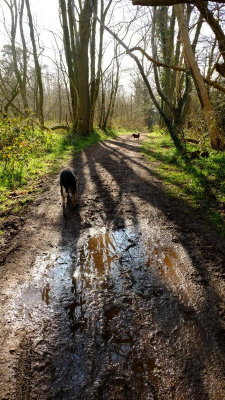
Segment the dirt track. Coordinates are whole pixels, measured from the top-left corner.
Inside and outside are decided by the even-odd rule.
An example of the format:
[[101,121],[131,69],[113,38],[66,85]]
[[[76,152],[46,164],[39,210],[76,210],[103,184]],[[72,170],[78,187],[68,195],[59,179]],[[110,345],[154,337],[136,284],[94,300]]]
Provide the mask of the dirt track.
[[147,163],[139,151],[139,143],[128,137],[102,143],[85,150],[74,162],[74,167],[78,174],[80,183],[79,193],[80,205],[75,211],[69,210],[69,217],[63,220],[57,176],[49,186],[43,198],[37,200],[35,204],[18,224],[20,231],[12,240],[9,248],[1,252],[2,264],[1,268],[0,295],[2,310],[0,317],[1,328],[0,347],[1,382],[0,400],[77,400],[96,400],[225,400],[224,366],[225,352],[225,327],[224,284],[223,277],[225,262],[224,243],[199,220],[185,203],[167,196],[160,181],[151,175],[151,164]]

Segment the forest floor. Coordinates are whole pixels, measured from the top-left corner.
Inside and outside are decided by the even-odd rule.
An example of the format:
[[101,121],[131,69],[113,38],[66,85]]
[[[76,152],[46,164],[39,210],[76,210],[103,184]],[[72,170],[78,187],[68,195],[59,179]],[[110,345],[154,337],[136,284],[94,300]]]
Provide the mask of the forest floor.
[[224,366],[225,354],[225,326],[224,281],[225,251],[224,242],[184,201],[168,195],[160,179],[150,172],[154,166],[140,153],[140,143],[129,135],[94,145],[77,155],[71,165],[79,176],[79,206],[74,210],[69,209],[67,218],[63,218],[58,175],[41,184],[45,190],[26,210],[25,215],[11,217],[6,220],[7,234],[2,240],[0,278],[1,313],[0,318],[0,369],[1,377],[0,396],[1,400],[169,400],[225,400]]

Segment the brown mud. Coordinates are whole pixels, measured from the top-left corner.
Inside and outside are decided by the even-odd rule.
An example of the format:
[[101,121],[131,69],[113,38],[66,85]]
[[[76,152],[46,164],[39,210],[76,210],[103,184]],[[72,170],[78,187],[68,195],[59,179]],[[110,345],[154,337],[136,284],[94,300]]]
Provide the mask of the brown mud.
[[2,265],[0,271],[1,326],[0,343],[1,400],[97,400],[225,400],[224,377],[225,331],[224,281],[225,251],[223,241],[182,201],[166,195],[162,183],[151,174],[151,163],[147,163],[140,152],[139,142],[129,136],[98,144],[81,153],[75,160],[73,165],[79,177],[79,206],[74,210],[69,209],[67,218],[63,218],[61,201],[57,176],[50,182],[43,196],[37,200],[20,219],[15,219],[4,248],[1,252]]

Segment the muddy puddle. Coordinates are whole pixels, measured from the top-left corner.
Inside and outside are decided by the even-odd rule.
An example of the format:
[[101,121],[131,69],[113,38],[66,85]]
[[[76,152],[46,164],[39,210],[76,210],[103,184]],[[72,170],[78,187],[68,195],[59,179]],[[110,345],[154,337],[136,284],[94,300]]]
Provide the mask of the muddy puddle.
[[[140,275],[144,272],[148,272],[148,285],[154,284],[158,282],[170,287],[175,290],[182,300],[182,296],[185,297],[187,292],[191,297],[192,286],[185,276],[186,270],[181,254],[178,253],[173,244],[169,245],[156,237],[152,240],[143,233],[138,230],[121,229],[117,231],[98,234],[92,232],[86,242],[78,250],[74,262],[74,272],[73,276],[74,282],[81,280],[84,287],[98,288],[103,278],[107,277],[107,280],[111,282],[115,291],[120,292],[128,285],[138,288]],[[130,281],[129,285],[127,281]]]
[[[167,341],[185,322],[179,320],[180,307],[192,305],[192,312],[196,301],[201,301],[202,286],[197,287],[188,279],[187,268],[191,268],[187,255],[178,248],[167,238],[162,242],[161,234],[156,230],[149,239],[148,231],[138,227],[134,229],[127,228],[109,232],[105,230],[98,231],[90,230],[87,236],[79,241],[75,249],[60,249],[39,255],[36,260],[28,280],[15,288],[8,309],[8,322],[14,325],[18,331],[23,329],[30,351],[26,357],[30,357],[29,398],[56,399],[144,399],[157,399],[158,393],[173,391],[179,393],[179,398],[174,393],[174,399],[189,399],[181,395],[187,382],[183,382],[180,377],[183,366],[177,367],[173,361],[175,347],[168,346]],[[18,385],[22,387],[21,381],[28,378],[22,372],[17,374]],[[17,358],[24,360],[24,348],[21,343]],[[196,330],[196,339],[200,344],[201,340]]]

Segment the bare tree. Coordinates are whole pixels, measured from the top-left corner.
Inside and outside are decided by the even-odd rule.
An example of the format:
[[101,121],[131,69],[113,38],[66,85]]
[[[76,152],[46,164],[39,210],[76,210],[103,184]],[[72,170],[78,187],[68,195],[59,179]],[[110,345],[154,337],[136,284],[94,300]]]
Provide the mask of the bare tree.
[[[202,16],[209,25],[214,33],[216,38],[218,42],[219,49],[224,60],[223,64],[217,64],[217,71],[223,76],[225,76],[225,35],[223,30],[218,20],[214,16],[212,12],[207,5],[208,2],[204,0],[132,0],[133,5],[152,6],[169,6],[179,4],[191,4],[195,5],[198,9]],[[212,2],[217,3],[224,3],[224,0],[212,0]]]
[[185,18],[183,6],[180,4],[174,6],[179,26],[181,39],[183,44],[185,53],[186,61],[193,74],[199,94],[200,100],[202,106],[205,119],[208,129],[211,142],[212,148],[219,150],[223,150],[225,147],[225,140],[221,134],[215,113],[212,106],[204,80],[201,74],[196,60],[194,54],[190,41],[189,35],[187,27],[187,22]]
[[[169,7],[161,7],[153,9],[152,22],[151,41],[153,60],[153,67],[156,86],[159,96],[161,97],[162,107],[176,128],[181,130],[184,120],[184,114],[185,106],[188,100],[191,89],[190,78],[188,71],[180,67],[183,63],[183,56],[181,50],[179,34],[176,38],[175,31],[175,14],[172,8],[171,14],[169,11]],[[162,64],[160,69],[158,64],[157,66],[158,54],[159,52],[164,64]],[[177,68],[175,69],[166,67],[165,65],[171,65],[173,61]],[[156,42],[156,36],[158,40]]]
[[97,67],[97,72],[95,67],[96,61],[96,31],[97,17],[96,19],[97,11],[97,1],[93,10],[94,10],[92,29],[91,46],[91,107],[90,124],[91,128],[93,126],[95,110],[98,96],[100,87],[100,80],[103,75],[101,72],[102,68],[103,52],[103,43],[104,27],[106,16],[112,3],[112,0],[109,0],[107,5],[108,6],[104,7],[104,0],[100,0],[100,19],[102,23],[99,30],[99,44],[98,48]]
[[[97,14],[100,13],[100,20],[105,21],[106,15],[113,0],[109,0],[106,7],[103,0],[100,1],[100,9],[97,0],[82,0],[77,3],[72,0],[59,0],[64,40],[64,46],[67,64],[70,87],[71,98],[73,117],[73,128],[74,132],[83,135],[88,135],[93,129],[94,118],[96,103],[99,91],[103,54],[103,40],[104,26],[100,25],[99,38],[96,36]],[[99,44],[97,46],[97,40],[99,40]],[[97,50],[99,55],[96,57]]]
[[[71,11],[68,18],[67,11],[66,4],[65,0],[59,0],[60,9],[61,15],[61,21],[63,32],[64,48],[67,66],[70,92],[71,99],[72,113],[73,121],[76,121],[77,117],[77,88],[78,84],[77,67],[77,57],[75,49],[75,44],[74,40],[76,31],[76,24],[75,20],[71,14]],[[68,1],[68,10],[71,10],[72,5],[71,1]],[[69,23],[68,19],[70,20],[70,29],[69,27]]]
[[22,88],[22,96],[24,96],[24,101],[26,105],[27,109],[28,109],[27,90],[27,78],[28,58],[28,51],[26,43],[26,41],[23,28],[23,24],[24,4],[24,0],[21,0],[21,2],[19,14],[19,22],[20,32],[22,43],[23,64],[22,81],[23,83]]
[[101,80],[102,87],[101,98],[101,110],[99,120],[99,126],[103,131],[107,130],[110,126],[115,106],[116,98],[119,84],[119,80],[120,66],[118,54],[117,55],[118,49],[118,45],[115,41],[114,46],[114,58],[111,70],[108,74],[104,73]]
[[[178,135],[177,129],[176,128],[161,106],[154,93],[151,86],[147,76],[141,63],[137,56],[133,54],[132,49],[129,49],[129,48],[120,37],[107,26],[104,25],[105,29],[106,30],[111,34],[126,51],[129,55],[136,63],[139,71],[142,77],[148,91],[151,100],[158,111],[164,122],[178,151],[182,152],[183,154],[184,150],[184,147]],[[98,21],[102,23],[100,20]]]
[[35,38],[33,20],[30,7],[30,3],[29,0],[25,0],[27,11],[29,23],[30,32],[30,36],[32,44],[33,49],[33,53],[35,68],[37,83],[37,94],[38,92],[37,101],[37,110],[38,114],[37,117],[38,117],[41,124],[44,125],[43,106],[44,97],[43,96],[43,90],[42,77],[41,68],[38,57],[36,42]]
[[89,82],[89,43],[91,31],[91,27],[92,5],[94,6],[95,1],[85,0],[79,14],[79,39],[77,51],[78,53],[78,87],[77,85],[78,92],[77,113],[76,130],[79,134],[83,135],[87,135],[91,132],[92,128],[90,125],[90,117],[91,107],[90,103]]
[[[91,27],[92,6],[95,2],[91,2],[88,0],[80,1],[78,7],[76,7],[73,0],[68,0],[66,5],[66,0],[59,0],[61,14],[64,39],[64,46],[69,78],[72,107],[74,132],[83,135],[88,135],[90,132],[90,110],[89,77],[89,46]],[[75,19],[75,15],[77,15],[77,20]]]
[[23,70],[22,72],[18,62],[18,54],[19,50],[16,44],[16,35],[17,31],[18,23],[19,12],[20,12],[20,26],[21,28],[21,20],[23,13],[23,2],[21,3],[21,7],[20,11],[18,9],[17,0],[3,0],[9,9],[11,17],[11,32],[10,37],[12,52],[14,72],[19,86],[23,105],[23,110],[25,114],[28,110],[28,103],[26,91],[26,77],[27,61],[26,57],[27,57],[25,48],[23,48]]

